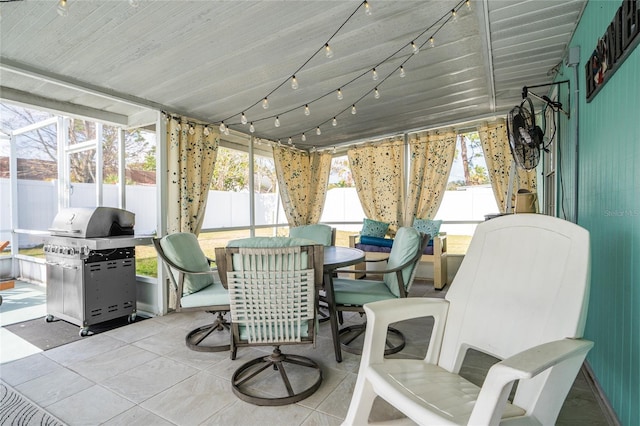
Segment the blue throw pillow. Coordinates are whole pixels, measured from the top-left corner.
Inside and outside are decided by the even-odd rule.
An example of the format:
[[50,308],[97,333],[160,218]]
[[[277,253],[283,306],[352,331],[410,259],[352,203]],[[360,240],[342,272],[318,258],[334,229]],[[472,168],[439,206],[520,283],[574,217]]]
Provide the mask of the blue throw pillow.
[[415,218],[413,223],[413,227],[418,230],[418,231],[429,235],[431,239],[439,234],[439,230],[443,220],[432,220]]
[[384,238],[387,232],[389,225],[389,223],[363,218],[363,227],[361,231],[361,236],[366,236]]
[[361,244],[378,246],[383,247],[392,247],[393,243],[393,239],[387,238],[374,237],[362,235],[360,238],[360,242]]

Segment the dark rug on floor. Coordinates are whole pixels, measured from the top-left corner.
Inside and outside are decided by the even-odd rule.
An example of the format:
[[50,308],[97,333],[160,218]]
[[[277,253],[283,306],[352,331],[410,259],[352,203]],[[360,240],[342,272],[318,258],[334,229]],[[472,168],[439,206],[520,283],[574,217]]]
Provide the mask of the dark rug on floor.
[[42,408],[37,405],[5,383],[0,380],[0,425],[23,426],[35,425],[42,426],[61,426],[65,424]]
[[[83,337],[79,336],[80,327],[62,320],[56,319],[51,322],[46,322],[44,317],[5,326],[6,329],[39,348],[43,350],[48,350],[75,341],[88,338],[92,335],[97,334],[127,325],[129,319],[125,316],[89,326],[90,335]],[[146,318],[137,316],[134,322],[138,322]]]

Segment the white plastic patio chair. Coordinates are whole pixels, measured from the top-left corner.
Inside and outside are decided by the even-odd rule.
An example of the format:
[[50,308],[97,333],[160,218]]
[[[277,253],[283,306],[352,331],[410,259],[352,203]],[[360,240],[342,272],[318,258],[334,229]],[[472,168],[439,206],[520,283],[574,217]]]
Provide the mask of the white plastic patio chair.
[[[589,234],[583,228],[563,220],[538,214],[516,214],[490,220],[478,226],[467,253],[445,299],[413,298],[382,301],[365,305],[367,324],[364,350],[351,404],[344,424],[367,424],[374,397],[379,396],[416,423],[426,425],[505,425],[509,424],[550,425],[554,423],[586,355],[594,343],[582,339],[588,304],[590,265]],[[390,323],[428,315],[434,317],[434,326],[424,360],[383,359],[386,329]],[[481,388],[458,376],[468,348],[483,352],[502,360],[491,367]],[[515,382],[517,386],[512,402],[508,399]]]

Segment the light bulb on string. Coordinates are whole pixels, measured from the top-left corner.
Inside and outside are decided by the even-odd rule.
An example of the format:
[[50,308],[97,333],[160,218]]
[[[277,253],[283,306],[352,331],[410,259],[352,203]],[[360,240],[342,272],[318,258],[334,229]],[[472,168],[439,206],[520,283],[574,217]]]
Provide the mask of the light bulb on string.
[[190,125],[189,128],[188,132],[190,135],[194,135],[195,134],[195,130],[193,125]]
[[275,127],[280,127],[280,123],[279,118],[277,115],[274,122]]
[[220,132],[224,132],[226,129],[226,125],[225,127],[224,121],[222,121],[219,127]]
[[354,115],[357,113],[356,107],[355,104],[353,104],[351,110],[351,114]]
[[380,94],[377,87],[374,90],[374,97],[375,99],[379,99],[380,98]]
[[67,0],[60,0],[57,7],[57,11],[58,15],[64,17],[68,16],[68,12],[69,8],[67,2]]
[[306,136],[303,132],[301,136],[301,141],[304,142],[306,141]]
[[467,10],[471,10],[471,2],[470,0],[466,0],[465,3],[465,4],[467,8]]
[[265,97],[262,102],[262,105],[263,109],[268,109],[269,107],[269,103],[267,98]]
[[414,54],[415,54],[419,53],[419,48],[414,41],[411,42],[411,46],[413,53]]
[[406,73],[403,67],[404,66],[400,66],[399,70],[399,74],[400,78],[404,78],[406,75]]
[[205,126],[203,130],[204,137],[205,136],[209,136],[210,132],[208,126]]
[[251,122],[250,125],[249,129],[251,133],[254,133],[255,132],[255,128],[253,124],[253,122]]
[[292,145],[292,139],[290,136],[288,139],[288,145]]
[[248,121],[246,117],[244,112],[242,112],[241,117],[241,123],[244,125],[246,125]]
[[294,90],[298,89],[299,85],[295,75],[293,75],[291,81],[291,88]]
[[331,58],[334,56],[334,52],[333,51],[327,42],[325,45],[325,54],[327,58]]
[[306,104],[304,108],[304,114],[307,116],[311,115],[310,114],[310,110],[308,104]]
[[333,152],[335,154],[337,150],[336,146],[333,146],[332,150],[332,154]]
[[429,40],[429,43],[430,47],[434,47],[435,45],[435,41],[433,36],[431,36]]
[[333,117],[332,122],[332,126],[335,127],[337,126],[337,121],[336,117]]
[[182,127],[180,123],[177,123],[176,128],[177,131],[181,131],[182,129]]
[[316,135],[321,135],[321,130],[319,126],[316,128]]
[[455,9],[452,9],[451,12],[452,22],[457,22],[457,13]]
[[377,81],[379,77],[377,70],[374,67],[372,70],[372,79],[375,81]]
[[372,14],[372,12],[370,4],[365,0],[363,3],[364,7],[365,13],[367,16],[371,16]]
[[228,127],[227,126],[224,132],[224,134],[228,136],[230,133],[230,131]]
[[338,100],[342,100],[343,98],[343,94],[340,88],[337,91],[337,98]]

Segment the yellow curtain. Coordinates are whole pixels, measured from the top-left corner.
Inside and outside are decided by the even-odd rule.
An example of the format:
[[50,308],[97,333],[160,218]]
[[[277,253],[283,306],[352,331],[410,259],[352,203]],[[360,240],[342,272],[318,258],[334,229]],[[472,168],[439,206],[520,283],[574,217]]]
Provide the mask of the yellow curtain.
[[446,188],[456,149],[456,133],[452,131],[440,131],[438,132],[420,132],[409,136],[410,166],[408,194],[404,218],[405,226],[411,226],[414,217],[425,219],[433,219],[442,201]]
[[178,118],[170,117],[167,123],[168,203],[167,220],[167,233],[184,232],[190,232],[198,235],[201,229],[211,180],[217,156],[219,141],[219,133],[215,126],[207,127],[203,125],[189,123],[185,117]]
[[280,194],[287,219],[290,226],[299,226],[318,223],[321,217],[325,201],[331,163],[331,153],[327,151],[310,153],[281,146],[273,146],[273,154]]
[[358,145],[349,149],[347,153],[357,192],[364,212],[367,218],[390,223],[390,231],[392,235],[402,223],[402,219],[404,204],[404,180],[403,141],[400,137],[373,144]]
[[[506,213],[508,194],[509,176],[512,162],[514,161],[510,150],[505,121],[502,120],[497,123],[488,125],[482,125],[479,130],[479,133],[490,178],[495,198],[501,213]],[[526,189],[532,192],[536,191],[537,183],[536,170],[526,171],[516,167],[517,172],[513,187],[513,191],[510,195],[512,202],[512,206],[515,206],[515,195],[519,189]]]

